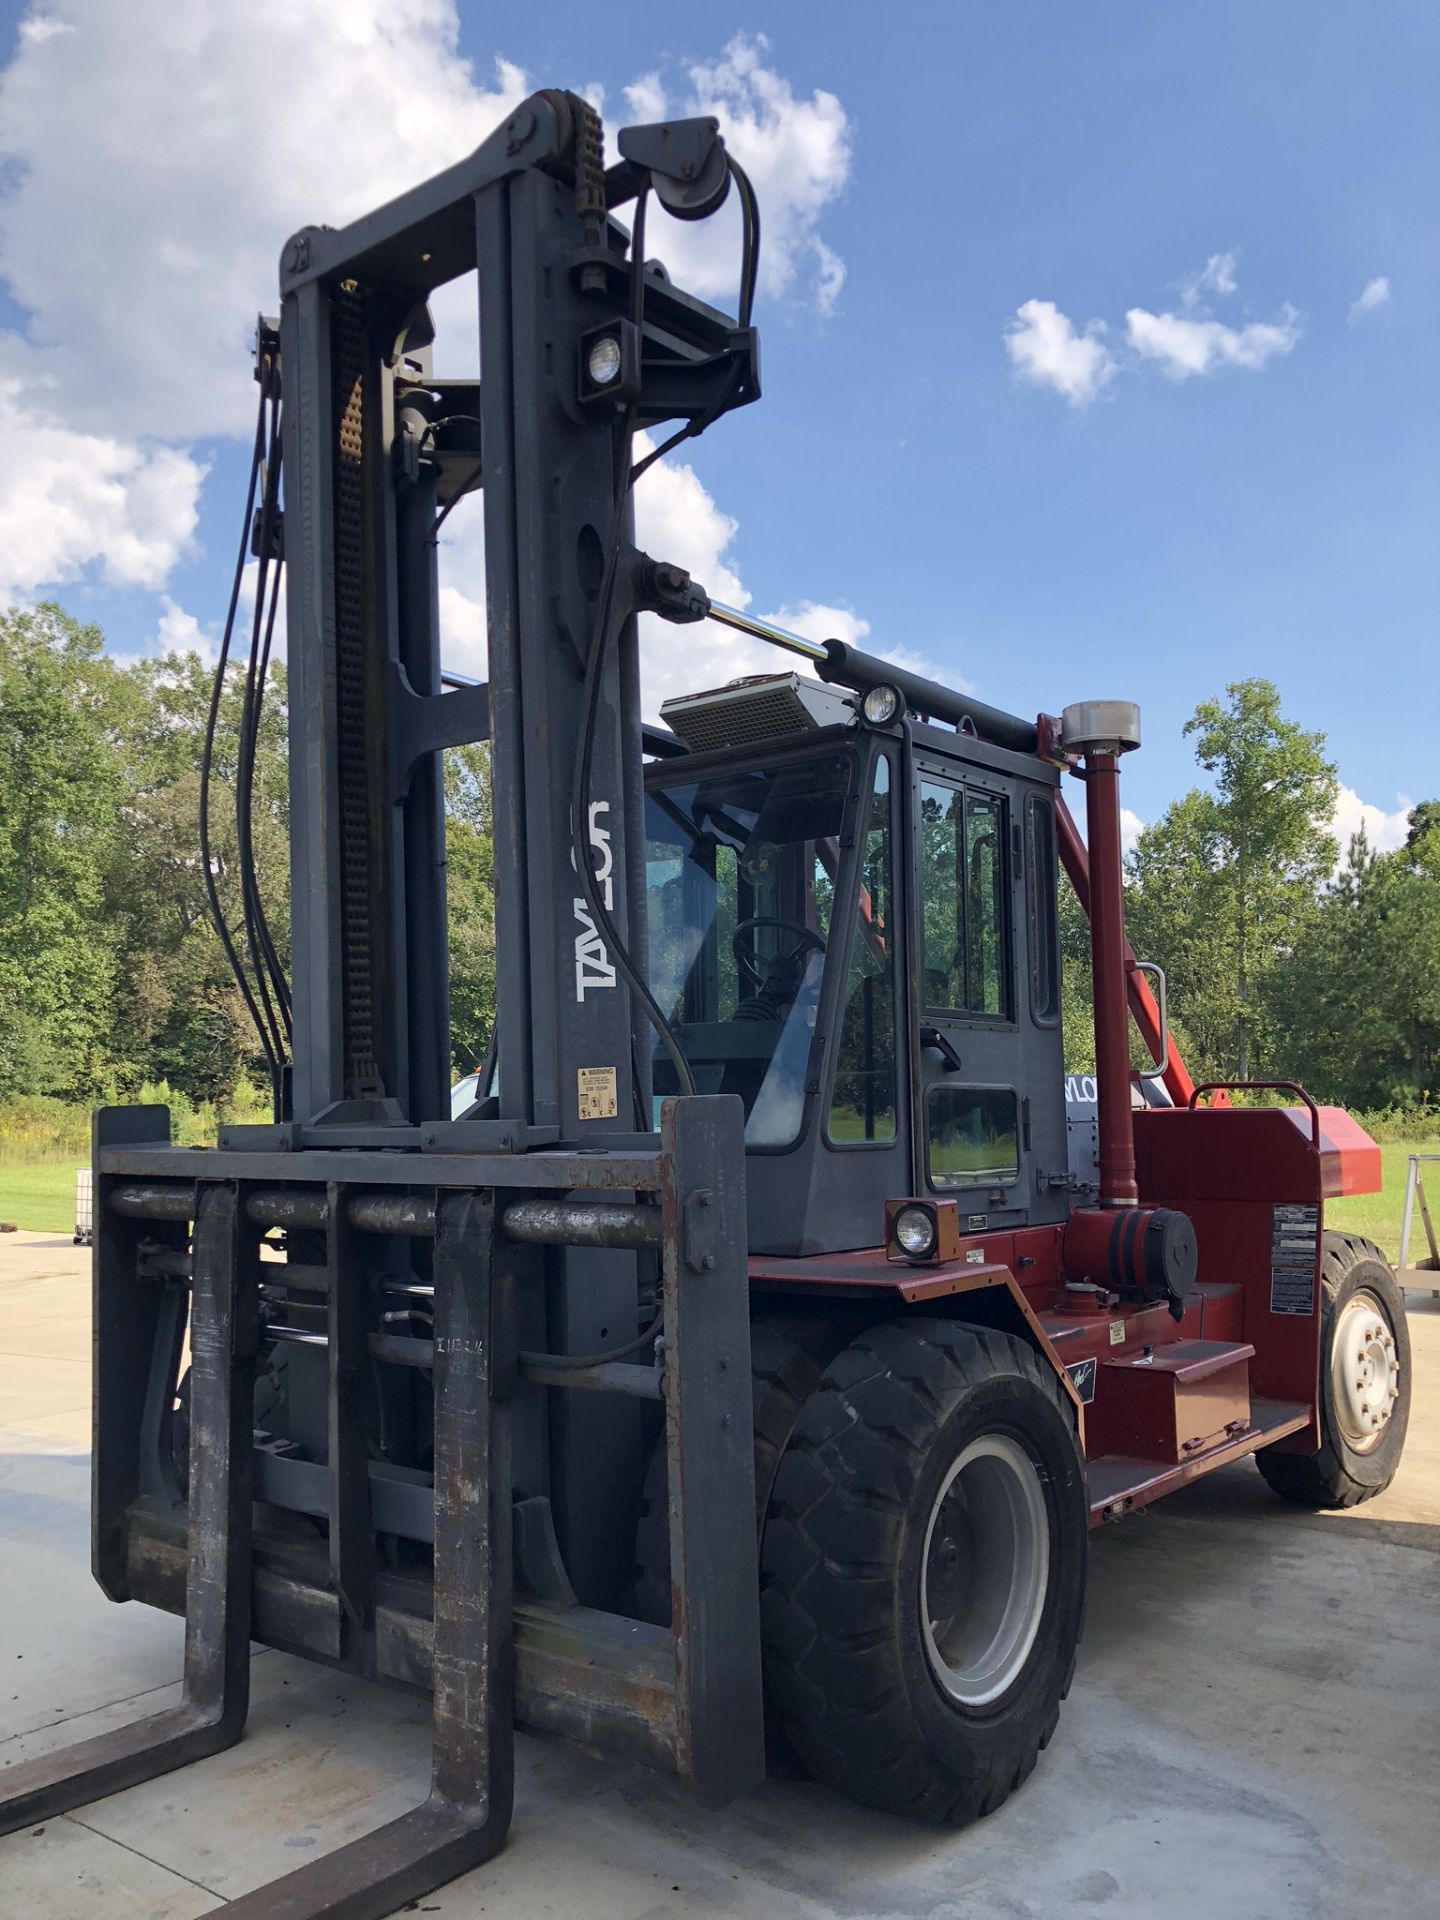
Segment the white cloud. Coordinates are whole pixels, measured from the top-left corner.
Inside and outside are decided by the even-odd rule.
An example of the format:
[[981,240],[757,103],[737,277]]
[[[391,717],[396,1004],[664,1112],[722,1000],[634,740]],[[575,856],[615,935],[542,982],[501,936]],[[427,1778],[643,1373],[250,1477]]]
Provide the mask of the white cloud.
[[823,314],[832,312],[843,288],[846,272],[844,260],[817,235],[812,235],[809,242],[814,260],[816,305]]
[[[7,183],[0,205],[0,271],[28,317],[25,332],[0,334],[5,439],[27,451],[0,482],[0,585],[14,593],[67,582],[92,569],[108,583],[160,588],[193,534],[204,467],[187,444],[247,430],[255,399],[246,350],[258,306],[273,308],[279,245],[303,221],[341,222],[474,147],[527,89],[520,69],[501,63],[492,89],[478,88],[455,51],[456,19],[450,0],[262,0],[243,11],[214,0],[179,8],[147,0],[117,10],[100,0],[56,0],[43,16],[32,14],[0,79],[0,161]],[[282,72],[304,71],[304,87],[276,85]]]
[[1213,319],[1169,313],[1156,314],[1140,307],[1129,309],[1126,316],[1129,345],[1144,358],[1155,360],[1168,376],[1177,380],[1208,374],[1225,365],[1256,371],[1273,359],[1291,352],[1301,335],[1298,312],[1287,303],[1277,323],[1250,323],[1236,329]]
[[667,111],[665,92],[659,71],[649,71],[623,90],[632,124],[641,124],[662,120],[666,117]]
[[[818,644],[833,638],[858,648],[870,635],[870,623],[848,609],[824,603],[805,601],[792,605],[786,604],[762,617],[774,624]],[[895,659],[893,654],[886,654],[887,658]]]
[[1343,784],[1339,789],[1331,822],[1331,830],[1338,843],[1340,866],[1347,860],[1351,837],[1363,830],[1372,852],[1390,852],[1403,845],[1406,840],[1412,803],[1401,795],[1396,796],[1399,805],[1394,812],[1388,812],[1375,804],[1363,801],[1354,789]]
[[1122,852],[1127,853],[1133,852],[1139,837],[1145,831],[1146,823],[1132,809],[1122,806],[1120,812],[1120,820]]
[[17,380],[0,377],[0,439],[9,455],[0,465],[0,600],[31,600],[40,589],[74,581],[93,563],[109,586],[158,589],[189,545],[196,524],[199,493],[207,469],[185,452],[146,441],[128,442],[108,435],[77,431],[37,412]]
[[[741,579],[732,550],[739,523],[721,509],[690,466],[665,461],[648,470],[635,490],[637,542],[646,552],[684,567],[714,599],[744,609],[752,598]],[[647,614],[640,621],[642,699],[647,716],[656,714],[663,698],[719,686],[739,676],[776,670],[776,649],[708,621],[680,628]],[[637,435],[637,449],[644,451],[649,437]]]
[[1181,283],[1182,301],[1187,310],[1196,306],[1204,293],[1211,292],[1223,296],[1234,293],[1239,285],[1236,276],[1239,255],[1238,249],[1209,255],[1204,267],[1200,272]]
[[183,608],[169,594],[161,597],[161,613],[150,651],[160,654],[175,652],[195,652],[207,659],[211,657],[213,649],[212,637],[195,616]]
[[439,589],[439,624],[442,641],[442,661],[445,667],[476,679],[486,679],[488,654],[483,576],[479,593],[469,593],[450,582],[444,582]]
[[[342,224],[473,150],[531,89],[529,76],[504,58],[482,77],[459,54],[455,0],[190,0],[179,8],[167,0],[52,0],[25,19],[0,82],[0,273],[27,318],[23,331],[0,332],[0,433],[26,453],[0,479],[0,587],[21,594],[92,571],[112,583],[160,588],[192,535],[204,466],[189,448],[209,437],[248,434],[255,401],[247,351],[257,307],[274,311],[279,247],[303,223]],[[773,296],[805,290],[822,309],[837,299],[845,268],[817,231],[821,214],[849,179],[850,127],[838,99],[820,90],[804,98],[767,63],[764,39],[736,38],[716,61],[689,63],[674,102],[657,74],[630,88],[630,117],[714,110],[761,196],[764,225],[762,288]],[[702,294],[729,292],[738,262],[738,213],[733,202],[709,231],[654,217],[649,233]],[[463,317],[446,371],[474,371],[474,284],[443,291],[436,318]],[[443,595],[451,630],[465,652],[484,654],[475,596],[459,579]]]
[[1349,309],[1349,323],[1353,325],[1364,316],[1389,306],[1392,298],[1391,282],[1387,276],[1377,276],[1368,281]]
[[52,15],[37,14],[32,14],[21,21],[17,36],[23,41],[40,43],[59,34],[74,31],[73,27]]
[[1152,362],[1174,381],[1206,375],[1228,365],[1254,371],[1291,352],[1301,337],[1300,314],[1287,302],[1276,321],[1229,326],[1215,318],[1202,298],[1207,294],[1227,296],[1237,292],[1238,249],[1209,255],[1203,268],[1180,283],[1180,312],[1155,312],[1136,306],[1126,313],[1126,348],[1117,353],[1106,343],[1106,322],[1092,319],[1081,332],[1053,302],[1033,299],[1022,304],[1005,332],[1006,351],[1021,377],[1061,393],[1075,406],[1082,407],[1094,400],[1121,368]]
[[[0,141],[15,178],[0,207],[0,258],[12,294],[31,314],[25,340],[5,338],[1,364],[47,380],[57,409],[129,435],[159,432],[174,440],[246,431],[254,410],[247,351],[258,306],[274,310],[279,247],[301,223],[341,224],[474,148],[528,91],[521,69],[499,61],[491,86],[478,85],[456,51],[457,19],[451,0],[261,0],[241,10],[220,0],[136,0],[120,10],[101,0],[58,0],[51,12],[72,31],[24,40],[0,80]],[[305,74],[300,87],[276,83],[286,72]]]
[[[637,542],[646,552],[684,567],[715,599],[743,609],[751,602],[731,552],[739,524],[719,507],[692,467],[671,458],[649,469],[635,487]],[[681,627],[646,614],[640,620],[642,698],[646,715],[654,718],[662,701],[673,694],[704,690],[748,674],[782,670],[784,657],[769,645],[707,621]],[[447,667],[482,679],[486,674],[485,587],[480,494],[448,519],[440,543],[440,614],[443,662]],[[650,450],[650,437],[641,433],[636,440],[637,455]]]
[[1006,350],[1020,377],[1036,385],[1048,386],[1065,396],[1073,406],[1082,407],[1093,401],[1114,375],[1115,367],[1112,355],[1102,339],[1105,329],[1103,321],[1091,321],[1082,332],[1077,332],[1071,320],[1052,302],[1032,298],[1020,306],[1005,335]]
[[[637,122],[675,115],[717,115],[728,147],[753,181],[762,212],[761,291],[777,298],[797,292],[801,283],[822,313],[833,308],[844,281],[844,263],[817,233],[820,216],[848,183],[852,156],[849,119],[835,94],[818,89],[804,99],[766,61],[768,43],[763,35],[733,37],[718,60],[686,62],[684,87],[672,90],[658,71],[649,72],[625,90],[630,114]],[[734,193],[716,220],[698,225],[676,222],[652,206],[647,216],[647,253],[660,256],[686,287],[708,299],[731,294],[736,286],[739,254],[739,214]]]
[[1237,292],[1238,249],[1209,255],[1202,271],[1181,283],[1181,314],[1155,313],[1138,306],[1127,311],[1127,344],[1142,358],[1155,361],[1168,376],[1177,380],[1210,373],[1226,365],[1256,371],[1270,360],[1288,354],[1298,342],[1301,331],[1298,313],[1287,302],[1277,323],[1252,322],[1235,328],[1215,319],[1201,297],[1208,293],[1224,297]]

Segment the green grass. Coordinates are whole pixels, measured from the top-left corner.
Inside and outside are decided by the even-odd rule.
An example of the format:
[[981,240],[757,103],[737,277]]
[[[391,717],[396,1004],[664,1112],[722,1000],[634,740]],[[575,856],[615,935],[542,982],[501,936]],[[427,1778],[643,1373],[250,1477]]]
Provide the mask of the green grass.
[[[1440,1152],[1440,1140],[1432,1138],[1410,1142],[1382,1142],[1379,1147],[1382,1161],[1383,1189],[1378,1195],[1359,1195],[1326,1203],[1324,1216],[1327,1227],[1364,1236],[1379,1246],[1393,1264],[1397,1260],[1408,1156],[1412,1152]],[[1440,1198],[1440,1162],[1430,1168],[1426,1192],[1434,1218]],[[1424,1252],[1423,1233],[1417,1210],[1410,1252],[1412,1260]],[[1428,1171],[1421,1166],[1422,1180]]]
[[75,1223],[75,1173],[84,1161],[73,1156],[42,1160],[0,1158],[0,1221],[11,1222],[23,1230],[73,1234]]

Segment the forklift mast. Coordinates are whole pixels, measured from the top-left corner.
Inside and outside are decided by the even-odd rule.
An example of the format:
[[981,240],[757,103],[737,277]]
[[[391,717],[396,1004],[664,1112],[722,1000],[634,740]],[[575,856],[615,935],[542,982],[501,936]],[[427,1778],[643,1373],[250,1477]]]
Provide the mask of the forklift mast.
[[[246,1720],[250,1638],[434,1694],[434,1781],[424,1807],[232,1906],[236,1915],[381,1915],[490,1855],[509,1827],[515,1717],[675,1769],[713,1803],[764,1777],[740,1101],[675,1097],[654,1116],[649,1085],[637,617],[673,576],[635,551],[630,496],[636,430],[676,421],[670,445],[758,396],[758,347],[750,322],[760,231],[751,187],[709,119],[626,129],[607,171],[598,115],[572,93],[532,96],[471,157],[345,229],[302,229],[282,251],[279,324],[261,320],[257,373],[272,428],[253,540],[263,571],[283,554],[287,579],[292,845],[292,984],[262,978],[268,935],[248,881],[245,928],[278,1091],[273,1124],[221,1129],[218,1151],[173,1148],[165,1109],[109,1108],[96,1115],[94,1571],[105,1592],[186,1613],[186,1685],[182,1706],[10,1772],[0,1829],[35,1821],[234,1743]],[[498,1080],[452,1120],[442,752],[488,737],[494,789]],[[489,683],[447,691],[441,672],[436,552],[443,518],[473,488],[483,497]],[[704,219],[735,191],[744,217],[738,320],[692,297],[642,254],[647,204]],[[669,1545],[682,1606],[668,1631],[625,1617],[633,1512],[657,1424],[670,1467]],[[480,380],[432,368],[432,294],[474,274]],[[186,1326],[192,1365],[175,1409]]]
[[[608,215],[654,173],[626,159],[606,177],[597,115],[574,96],[544,93],[521,107],[475,158],[340,233],[307,228],[286,247],[281,278],[291,740],[294,1044],[288,1139],[293,1146],[480,1147],[510,1151],[631,1134],[650,1107],[636,1065],[648,1058],[629,989],[578,882],[571,814],[580,734],[592,729],[583,834],[616,940],[645,966],[640,713],[629,433],[662,420],[710,417],[758,396],[755,333],[686,295],[656,268],[637,287],[626,234]],[[451,1124],[441,747],[490,738],[496,834],[498,1096],[479,1113]],[[473,486],[483,493],[489,688],[442,689],[437,601],[437,516]],[[432,373],[430,296],[473,270],[481,351],[480,382]],[[672,164],[722,196],[729,177],[713,121],[666,128]],[[668,196],[683,212],[707,206],[678,178]],[[650,156],[644,129],[621,134],[621,152]],[[595,649],[601,655],[588,718],[586,670]],[[597,626],[597,609],[609,565],[616,572]]]

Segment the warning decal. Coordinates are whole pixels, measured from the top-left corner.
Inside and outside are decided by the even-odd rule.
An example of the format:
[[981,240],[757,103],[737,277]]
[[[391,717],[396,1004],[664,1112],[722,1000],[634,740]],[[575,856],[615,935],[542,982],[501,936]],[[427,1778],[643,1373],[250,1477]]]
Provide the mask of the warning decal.
[[1097,1358],[1092,1357],[1067,1365],[1066,1372],[1073,1384],[1082,1403],[1087,1405],[1094,1402],[1097,1372]]
[[577,1086],[578,1116],[580,1120],[612,1119],[618,1117],[617,1076],[616,1070],[613,1066],[577,1069]]
[[1288,1203],[1273,1205],[1272,1212],[1271,1279],[1270,1308],[1273,1314],[1307,1316],[1313,1315],[1320,1210],[1316,1205]]

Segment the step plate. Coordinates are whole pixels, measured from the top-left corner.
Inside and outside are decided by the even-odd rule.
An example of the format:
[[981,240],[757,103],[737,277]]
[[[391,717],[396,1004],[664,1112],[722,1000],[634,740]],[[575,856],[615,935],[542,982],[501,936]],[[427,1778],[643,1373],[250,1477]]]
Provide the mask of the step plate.
[[1305,1427],[1311,1415],[1308,1404],[1255,1399],[1251,1403],[1251,1429],[1173,1465],[1147,1458],[1108,1455],[1095,1458],[1087,1465],[1087,1489],[1092,1527],[1106,1520],[1119,1519],[1220,1466],[1226,1465]]

